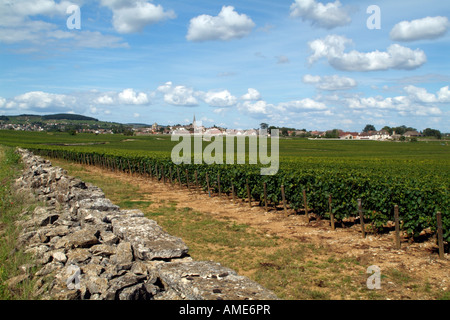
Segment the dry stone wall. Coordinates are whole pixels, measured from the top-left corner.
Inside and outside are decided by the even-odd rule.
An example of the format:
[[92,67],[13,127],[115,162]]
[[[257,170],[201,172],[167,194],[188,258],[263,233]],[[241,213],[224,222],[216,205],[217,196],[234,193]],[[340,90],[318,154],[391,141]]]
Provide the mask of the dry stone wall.
[[[25,168],[23,174],[15,183],[15,189],[19,192],[34,197],[34,201],[44,205],[36,207],[32,212],[23,212],[23,219],[19,222],[23,228],[19,240],[19,246],[35,256],[39,271],[33,275],[37,278],[35,291],[44,299],[71,300],[75,299],[108,300],[233,300],[250,299],[257,300],[278,299],[273,293],[247,278],[239,275],[234,271],[211,261],[195,261],[188,255],[188,248],[182,240],[167,233],[154,221],[146,218],[140,210],[122,210],[111,202],[98,187],[67,175],[66,171],[24,149],[17,149],[22,157]],[[22,266],[23,274],[10,280],[10,284],[18,283],[28,277],[27,269],[32,266]]]

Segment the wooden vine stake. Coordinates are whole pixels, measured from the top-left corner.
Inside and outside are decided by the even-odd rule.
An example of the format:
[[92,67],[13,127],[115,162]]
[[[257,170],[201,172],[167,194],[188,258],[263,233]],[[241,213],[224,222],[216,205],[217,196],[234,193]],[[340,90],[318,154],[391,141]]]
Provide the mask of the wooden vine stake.
[[180,189],[181,188],[182,188],[181,180],[179,167],[177,167],[177,175]]
[[361,199],[358,199],[358,210],[360,218],[361,228],[363,238],[365,238],[365,232],[364,219],[362,207]]
[[196,169],[194,174],[195,178],[195,182],[196,186],[198,192],[200,192],[200,190],[198,182],[198,172]]
[[207,185],[207,189],[209,196],[210,198],[211,196],[210,188],[209,177],[208,172],[206,172],[206,179]]
[[231,186],[232,194],[233,203],[236,203],[235,194],[235,189],[234,184],[233,182]]
[[398,205],[395,205],[394,210],[395,228],[395,247],[396,249],[400,249],[401,248],[400,237],[400,233],[399,214],[399,209]]
[[309,217],[309,212],[308,207],[306,194],[306,190],[304,188],[303,191],[303,197],[305,213],[306,217],[308,221],[308,224],[310,220]]
[[166,185],[166,180],[164,166],[161,166],[161,171],[164,185],[165,183]]
[[220,175],[218,172],[217,176],[218,192],[220,198],[221,195],[221,188],[220,179]]
[[281,185],[281,190],[283,205],[285,215],[287,215],[286,199],[285,198],[285,190],[284,185]]
[[246,179],[247,197],[248,196],[249,207],[251,208],[251,200],[250,189],[248,179]]
[[331,226],[332,230],[335,230],[335,227],[334,214],[332,210],[332,196],[330,193],[329,197],[328,202],[329,200],[329,208],[330,218]]
[[267,213],[268,211],[267,195],[267,183],[265,182],[263,183],[264,195],[264,199],[265,209]]
[[169,167],[169,171],[170,179],[171,184],[173,184],[173,176],[172,167]]
[[188,190],[190,190],[189,181],[188,169],[185,170],[186,178],[186,182]]
[[439,253],[439,257],[440,259],[444,259],[444,249],[443,236],[443,232],[442,221],[441,212],[437,212],[436,219],[437,217],[437,233],[438,239]]

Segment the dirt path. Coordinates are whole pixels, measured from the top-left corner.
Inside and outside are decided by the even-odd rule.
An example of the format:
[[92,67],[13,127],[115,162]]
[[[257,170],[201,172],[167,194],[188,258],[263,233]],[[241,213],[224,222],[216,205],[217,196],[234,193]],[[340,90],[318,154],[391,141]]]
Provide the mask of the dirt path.
[[[404,239],[399,250],[394,249],[394,238],[392,233],[380,235],[367,234],[363,239],[359,225],[331,230],[329,221],[325,220],[319,221],[313,220],[308,224],[305,215],[290,214],[286,216],[282,209],[277,211],[273,209],[266,213],[263,207],[258,207],[255,201],[250,208],[246,201],[238,200],[234,203],[231,197],[214,195],[210,197],[203,191],[192,190],[174,184],[158,182],[149,178],[108,171],[95,167],[84,167],[88,172],[97,176],[105,176],[138,186],[140,191],[145,194],[147,199],[153,202],[151,206],[155,208],[165,205],[169,202],[175,202],[178,208],[190,208],[195,211],[208,214],[217,219],[224,219],[238,223],[248,225],[270,236],[293,239],[306,243],[318,244],[337,255],[355,258],[363,265],[377,265],[382,271],[395,269],[411,275],[423,283],[428,283],[434,288],[445,291],[450,291],[450,257],[447,253],[442,261],[438,257],[435,239],[420,243],[409,243]],[[412,292],[398,293],[398,298],[414,299],[413,288],[406,288]],[[394,283],[384,283],[385,288]]]

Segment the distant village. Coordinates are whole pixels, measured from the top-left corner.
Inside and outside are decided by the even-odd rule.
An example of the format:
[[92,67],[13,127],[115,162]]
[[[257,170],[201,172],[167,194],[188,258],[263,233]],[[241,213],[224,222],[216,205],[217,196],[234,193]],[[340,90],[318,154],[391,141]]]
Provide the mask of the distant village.
[[[440,139],[442,134],[437,130],[429,129],[420,132],[413,128],[409,128],[405,126],[394,128],[385,127],[381,130],[375,130],[375,126],[367,125],[362,132],[350,132],[337,129],[322,131],[315,131],[299,130],[291,128],[281,128],[272,126],[262,123],[260,128],[247,130],[229,129],[215,126],[211,127],[202,126],[200,122],[198,126],[195,117],[195,115],[193,122],[187,125],[181,125],[165,126],[154,123],[153,125],[133,124],[124,124],[111,123],[106,128],[104,124],[101,126],[90,123],[77,123],[60,121],[56,122],[38,123],[9,123],[0,119],[0,130],[33,131],[37,132],[48,131],[70,131],[74,134],[81,133],[106,134],[120,134],[142,136],[159,134],[172,135],[170,134],[184,135],[196,133],[206,136],[215,136],[219,135],[228,136],[256,136],[263,132],[270,136],[271,129],[279,129],[279,135],[285,137],[302,137],[312,139],[366,140],[375,140],[380,141],[412,139],[416,139],[422,136],[433,136]],[[267,129],[262,131],[259,129]]]

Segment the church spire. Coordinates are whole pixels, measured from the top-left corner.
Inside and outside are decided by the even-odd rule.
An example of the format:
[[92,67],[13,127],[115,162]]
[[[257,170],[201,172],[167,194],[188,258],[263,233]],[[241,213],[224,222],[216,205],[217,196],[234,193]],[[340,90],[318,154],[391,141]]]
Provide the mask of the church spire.
[[195,134],[196,131],[197,133],[197,128],[195,114],[194,112],[194,116],[192,126]]

